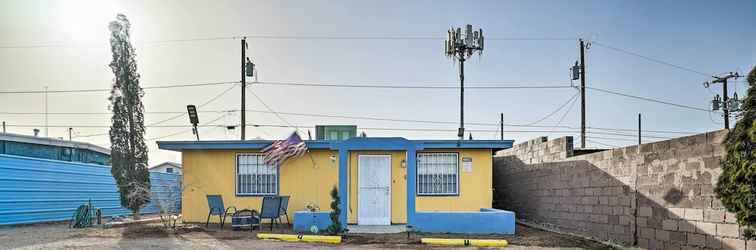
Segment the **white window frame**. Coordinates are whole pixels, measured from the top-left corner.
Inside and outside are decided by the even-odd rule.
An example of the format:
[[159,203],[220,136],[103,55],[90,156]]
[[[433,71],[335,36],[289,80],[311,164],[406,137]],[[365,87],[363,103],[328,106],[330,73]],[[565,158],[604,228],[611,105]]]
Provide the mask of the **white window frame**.
[[[272,165],[265,165],[262,161],[265,154],[257,153],[237,153],[235,157],[234,176],[234,182],[235,192],[237,196],[265,196],[278,195],[280,188],[280,173],[278,165],[274,166],[275,170],[275,174],[274,178],[267,181],[275,181],[275,187],[271,190],[267,192],[252,192],[251,185],[260,185],[256,184],[250,183],[248,190],[239,190],[246,188],[240,186],[240,171],[241,163],[240,161],[241,157],[246,157],[253,156],[258,158],[256,160],[257,164],[246,164],[249,165],[258,167],[253,171],[259,171],[259,168]],[[246,169],[241,172],[247,171],[250,175],[252,170],[252,169]],[[246,181],[249,183],[252,179]]]
[[[416,184],[417,196],[458,196],[460,191],[460,162],[459,153],[453,152],[425,152],[416,154],[416,165],[417,169],[416,174]],[[432,163],[425,163],[421,165],[421,158],[434,156],[433,155],[453,156],[455,160],[453,169],[450,173],[440,172],[443,171],[448,171],[449,169],[436,168],[435,171],[439,171],[434,174],[425,174],[428,175],[437,175],[434,177],[443,183],[454,182],[453,191],[447,191],[443,190],[437,191],[427,191],[428,187],[421,188],[421,176],[426,172],[435,170],[425,169],[427,167],[432,167]],[[444,175],[447,174],[454,174],[453,180],[440,175]],[[442,159],[434,159],[438,161]]]

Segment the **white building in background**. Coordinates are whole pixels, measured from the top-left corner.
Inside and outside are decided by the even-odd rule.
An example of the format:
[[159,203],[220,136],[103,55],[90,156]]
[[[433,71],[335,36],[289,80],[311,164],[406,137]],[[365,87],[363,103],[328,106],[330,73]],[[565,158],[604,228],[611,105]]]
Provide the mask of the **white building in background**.
[[178,163],[172,162],[163,162],[163,163],[153,166],[152,165],[149,169],[150,172],[171,173],[179,175],[182,175],[182,165]]

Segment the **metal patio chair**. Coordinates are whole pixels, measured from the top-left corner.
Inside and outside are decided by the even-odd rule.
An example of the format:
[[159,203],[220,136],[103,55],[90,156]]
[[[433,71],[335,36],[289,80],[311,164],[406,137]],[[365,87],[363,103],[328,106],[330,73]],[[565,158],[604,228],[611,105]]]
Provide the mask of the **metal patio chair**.
[[281,200],[281,204],[279,216],[279,223],[283,224],[282,221],[283,217],[287,219],[287,224],[290,224],[290,220],[287,212],[290,196],[280,196]]
[[[217,215],[220,220],[220,227],[222,230],[225,223],[226,217],[234,214],[238,210],[234,206],[230,206],[226,208],[224,205],[223,199],[221,195],[207,195],[207,199],[208,203],[209,211],[207,218],[206,227],[209,227],[209,220],[212,215]],[[232,214],[228,211],[233,209]]]
[[276,220],[280,218],[281,210],[281,197],[277,196],[267,196],[263,198],[262,207],[258,217],[261,224],[263,219],[271,219],[270,226],[270,230],[273,231],[273,225],[276,221]]

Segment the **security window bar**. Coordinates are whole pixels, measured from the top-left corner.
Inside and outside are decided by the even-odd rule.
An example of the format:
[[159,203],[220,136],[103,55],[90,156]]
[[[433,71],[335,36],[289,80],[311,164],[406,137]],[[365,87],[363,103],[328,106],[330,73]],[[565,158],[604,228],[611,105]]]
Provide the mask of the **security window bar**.
[[260,154],[238,154],[236,162],[236,195],[277,195],[278,191],[278,168],[274,165],[268,165],[263,162],[264,155]]
[[459,157],[457,153],[420,153],[417,157],[417,167],[418,195],[458,195],[459,163]]

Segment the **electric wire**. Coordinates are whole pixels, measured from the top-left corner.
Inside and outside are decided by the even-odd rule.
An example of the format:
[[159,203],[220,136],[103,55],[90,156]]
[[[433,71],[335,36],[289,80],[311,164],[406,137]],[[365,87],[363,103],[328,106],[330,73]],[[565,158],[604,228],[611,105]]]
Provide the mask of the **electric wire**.
[[710,112],[708,109],[695,107],[691,106],[664,101],[652,98],[626,94],[615,91],[604,89],[594,87],[590,87],[586,86],[585,88],[605,93],[617,95],[646,101],[658,103],[677,107],[682,108],[693,110],[705,112]]
[[[186,38],[158,40],[134,41],[134,44],[155,45],[174,43],[179,43],[226,40],[239,40],[243,38],[254,40],[345,40],[349,41],[364,40],[372,40],[387,41],[394,40],[398,41],[417,40],[442,40],[447,38],[442,36],[389,36],[385,35],[381,36],[316,36],[294,35],[265,35],[248,34],[244,35],[209,37]],[[42,48],[65,47],[76,47],[106,45],[101,43],[84,43],[80,44],[68,43],[51,43],[43,43],[27,45],[0,45],[0,49],[27,49]],[[563,41],[576,40],[579,38],[567,37],[493,37],[485,39],[489,41]]]
[[556,109],[540,119],[530,123],[523,124],[523,126],[528,126],[537,124],[549,118],[565,107],[569,104],[573,102],[580,93],[578,92],[577,92],[569,99],[564,103],[562,104]]
[[595,41],[591,41],[592,44],[612,50],[616,51],[641,58],[654,62],[672,67],[682,70],[697,74],[708,77],[713,77],[713,75],[709,74],[693,69],[675,64],[664,61],[658,59],[643,55],[623,49],[615,47]]
[[589,139],[586,139],[586,141],[597,144],[604,146],[606,146],[612,148],[618,148],[618,146],[610,144],[600,142]]
[[[0,91],[0,94],[39,94],[74,93],[82,93],[105,92],[109,92],[113,89],[100,88],[102,89],[81,89],[59,90],[32,90],[4,91]],[[189,87],[198,87],[207,86],[222,85],[235,84],[240,82],[238,81],[223,81],[219,82],[211,82],[191,83],[164,85],[148,86],[142,87],[143,90],[160,89],[178,88]]]

